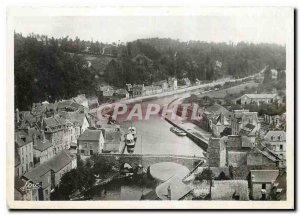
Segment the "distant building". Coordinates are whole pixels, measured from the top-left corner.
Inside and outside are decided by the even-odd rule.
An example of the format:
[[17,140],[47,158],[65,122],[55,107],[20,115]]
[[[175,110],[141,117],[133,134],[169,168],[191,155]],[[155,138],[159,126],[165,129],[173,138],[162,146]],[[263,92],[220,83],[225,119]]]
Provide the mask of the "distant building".
[[113,96],[115,92],[114,88],[108,85],[99,85],[96,87],[96,91],[99,92],[99,96],[104,97],[111,97]]
[[84,106],[78,103],[73,100],[62,100],[64,101],[60,101],[56,104],[57,108],[57,111],[60,112],[64,111],[71,112],[77,111],[80,112],[87,112],[88,108],[87,108]]
[[150,95],[158,94],[163,92],[163,88],[162,90],[161,86],[156,86],[152,85],[150,86],[146,86],[144,87],[144,91],[143,95],[147,96]]
[[129,98],[129,94],[127,90],[122,88],[120,89],[115,90],[115,91],[114,95],[120,98],[121,99],[128,99]]
[[81,94],[77,95],[77,97],[75,97],[74,96],[73,101],[87,108],[89,108],[88,104],[88,100],[85,96],[85,94]]
[[176,78],[174,77],[170,78],[168,78],[168,84],[172,91],[173,90],[177,90],[178,87],[178,83],[176,82],[178,82]]
[[250,173],[250,195],[253,200],[270,200],[270,195],[275,185],[274,183],[279,174],[279,170],[251,170]]
[[282,103],[282,99],[276,94],[244,94],[244,95],[236,99],[235,98],[235,103],[238,104],[244,105],[251,104],[259,104],[257,105],[264,103],[268,104],[269,103],[273,103],[275,102]]
[[140,85],[136,85],[134,84],[132,88],[132,91],[133,97],[143,96],[144,94],[145,89],[144,84]]
[[278,78],[278,71],[275,69],[271,69],[271,75],[273,76],[271,76],[273,80],[277,80]]
[[85,156],[89,156],[102,153],[104,146],[104,138],[102,130],[91,130],[87,129],[80,135],[77,141],[78,143],[78,154],[83,157]]
[[167,81],[162,80],[162,81],[153,82],[152,86],[153,84],[153,86],[157,86],[161,87],[163,92],[164,92],[168,91],[169,85]]

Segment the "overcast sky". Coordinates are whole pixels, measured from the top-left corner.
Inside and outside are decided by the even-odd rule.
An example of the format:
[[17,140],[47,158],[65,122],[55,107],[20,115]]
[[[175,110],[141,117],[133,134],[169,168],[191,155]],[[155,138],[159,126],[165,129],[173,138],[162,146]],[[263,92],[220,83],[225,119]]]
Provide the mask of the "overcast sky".
[[271,43],[286,44],[286,24],[282,17],[267,17],[263,18],[253,17],[249,18],[221,17],[193,16],[170,17],[170,16],[151,17],[144,16],[132,17],[134,16],[118,17],[69,17],[19,17],[15,18],[15,31],[24,35],[28,35],[29,33],[42,34],[58,38],[68,36],[72,38],[78,37],[85,40],[91,40],[110,43],[119,41],[124,42],[132,41],[137,39],[154,37],[178,39],[182,41],[197,40],[211,42],[237,42],[241,41],[258,43],[262,42],[267,43]]

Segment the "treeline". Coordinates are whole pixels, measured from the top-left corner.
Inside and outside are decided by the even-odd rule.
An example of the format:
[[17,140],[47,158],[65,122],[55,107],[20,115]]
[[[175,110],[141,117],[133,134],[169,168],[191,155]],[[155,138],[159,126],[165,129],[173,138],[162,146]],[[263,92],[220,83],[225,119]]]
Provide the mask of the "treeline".
[[15,34],[14,43],[15,44],[14,55],[15,99],[15,107],[21,110],[29,110],[33,102],[40,102],[46,100],[52,102],[56,100],[69,98],[75,96],[79,93],[90,93],[93,89],[93,81],[94,77],[92,72],[88,68],[87,63],[84,58],[78,55],[71,55],[66,53],[60,48],[57,40],[53,38],[47,38],[47,42],[42,42],[32,35],[25,37],[19,34]]
[[155,81],[165,80],[170,77],[174,77],[178,79],[189,78],[193,84],[196,80],[213,80],[224,77],[244,77],[258,72],[267,65],[278,70],[285,69],[285,47],[274,44],[254,44],[241,42],[237,44],[219,43],[210,43],[197,41],[181,42],[177,40],[156,38],[136,40],[125,44],[121,43],[105,44],[98,41],[85,41],[78,38],[74,40],[67,37],[58,39],[35,35],[24,37],[19,34],[15,34],[15,66],[16,108],[25,109],[35,101],[48,100],[53,100],[74,95],[79,92],[89,93],[93,91],[95,82],[93,79],[95,74],[88,67],[83,57],[76,54],[83,53],[114,56],[114,58],[105,66],[103,80],[109,84],[118,87],[124,87],[126,83],[137,84],[151,84]]

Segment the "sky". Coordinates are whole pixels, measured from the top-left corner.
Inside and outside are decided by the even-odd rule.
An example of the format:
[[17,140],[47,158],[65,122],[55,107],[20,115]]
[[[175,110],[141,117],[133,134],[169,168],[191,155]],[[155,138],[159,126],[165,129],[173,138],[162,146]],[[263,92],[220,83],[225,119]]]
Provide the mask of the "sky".
[[196,40],[210,42],[238,42],[242,41],[256,43],[275,43],[283,45],[286,44],[286,25],[285,20],[280,17],[253,17],[249,18],[245,17],[215,16],[101,16],[94,17],[80,16],[46,16],[40,17],[34,16],[28,16],[24,17],[16,17],[14,20],[14,27],[15,31],[24,35],[31,33],[48,35],[57,38],[68,36],[74,39],[76,36],[83,40],[92,40],[106,43],[119,42],[128,42],[138,39],[156,37],[178,39],[182,41]]

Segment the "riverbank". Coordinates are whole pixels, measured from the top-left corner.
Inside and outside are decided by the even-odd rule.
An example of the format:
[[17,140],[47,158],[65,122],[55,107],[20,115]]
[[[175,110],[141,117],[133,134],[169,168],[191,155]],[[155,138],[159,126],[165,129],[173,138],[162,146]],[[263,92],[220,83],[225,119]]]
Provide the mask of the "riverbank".
[[[196,91],[203,88],[209,87],[213,87],[217,85],[223,84],[227,82],[232,82],[241,81],[245,80],[249,78],[253,78],[259,74],[260,73],[255,74],[250,76],[238,79],[231,80],[227,79],[222,79],[214,81],[210,83],[200,85],[192,86],[165,92],[146,96],[141,96],[133,98],[116,101],[117,102],[127,104],[135,103],[140,102],[147,101],[160,98],[171,96],[179,94],[184,94],[184,93]],[[91,109],[90,112],[91,113],[96,113],[99,108],[104,107],[108,105],[113,105],[109,103],[103,103],[105,104],[101,104],[98,108]]]

